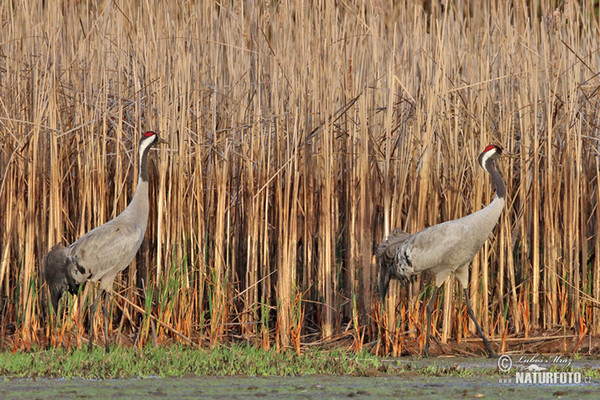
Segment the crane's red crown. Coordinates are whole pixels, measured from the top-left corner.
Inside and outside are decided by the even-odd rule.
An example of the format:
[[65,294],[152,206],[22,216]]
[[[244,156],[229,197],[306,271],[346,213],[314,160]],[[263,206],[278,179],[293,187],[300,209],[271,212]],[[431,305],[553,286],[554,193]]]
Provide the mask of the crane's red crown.
[[149,132],[144,133],[144,137],[148,137],[147,138],[152,136],[155,135],[156,135],[156,133],[152,131],[147,131]]
[[492,145],[488,145],[484,150],[484,152],[487,152],[493,149],[495,149],[499,150],[498,146],[491,144]]

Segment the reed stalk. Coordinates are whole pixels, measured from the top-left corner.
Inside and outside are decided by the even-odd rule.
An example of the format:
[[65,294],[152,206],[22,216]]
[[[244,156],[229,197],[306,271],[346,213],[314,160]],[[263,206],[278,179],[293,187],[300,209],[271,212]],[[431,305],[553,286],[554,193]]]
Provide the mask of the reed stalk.
[[[201,344],[240,339],[300,351],[307,342],[335,340],[351,320],[356,349],[380,336],[379,353],[398,353],[410,348],[406,342],[422,337],[425,315],[422,294],[429,282],[424,275],[406,288],[393,281],[385,307],[379,309],[373,248],[396,226],[411,232],[479,210],[494,198],[489,179],[476,163],[477,156],[488,143],[500,144],[513,156],[499,159],[499,168],[507,186],[507,204],[496,229],[472,263],[469,289],[474,310],[487,334],[507,345],[511,340],[561,328],[577,336],[579,349],[587,343],[581,336],[600,333],[600,242],[598,136],[600,71],[598,1],[490,3],[421,1],[277,2],[179,2],[81,1],[76,4],[52,0],[44,2],[4,1],[0,9],[0,157],[0,347],[16,349],[47,343],[78,346],[86,341],[86,308],[96,291],[90,287],[63,302],[56,320],[47,327],[46,289],[39,274],[44,254],[57,242],[69,243],[123,211],[135,190],[137,142],[144,129],[158,130],[170,143],[167,149],[153,152],[150,164],[150,217],[144,245],[129,270],[117,276],[110,334],[125,343],[141,329],[138,344],[176,340]],[[444,342],[463,339],[474,334],[461,301],[460,287],[451,276],[434,314],[435,334]],[[98,335],[103,330],[99,314],[94,321]]]

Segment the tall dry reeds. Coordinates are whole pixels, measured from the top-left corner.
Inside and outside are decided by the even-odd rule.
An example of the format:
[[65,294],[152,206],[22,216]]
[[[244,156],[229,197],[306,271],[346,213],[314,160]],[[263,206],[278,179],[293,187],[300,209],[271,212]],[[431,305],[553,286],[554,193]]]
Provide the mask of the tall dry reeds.
[[[156,129],[171,142],[168,149],[156,152],[151,169],[150,221],[144,245],[131,267],[117,278],[111,335],[126,344],[140,326],[139,344],[186,337],[199,344],[242,339],[264,346],[300,347],[302,343],[354,338],[356,348],[380,335],[382,351],[400,352],[407,336],[422,338],[424,304],[431,292],[424,276],[405,289],[394,283],[385,313],[378,307],[373,249],[396,226],[411,232],[476,211],[493,199],[489,177],[476,165],[479,152],[489,143],[502,144],[511,155],[498,162],[508,190],[507,204],[492,237],[471,264],[471,300],[485,331],[494,339],[532,335],[539,330],[600,334],[600,264],[598,158],[600,86],[598,2],[477,2],[285,2],[48,1],[44,2],[11,1],[0,4],[0,335],[3,346],[26,347],[34,343],[82,343],[85,311],[95,289],[88,286],[78,298],[69,297],[57,322],[48,324],[40,272],[43,254],[58,241],[71,241],[122,211],[135,191],[136,142],[143,129]],[[470,327],[458,286],[451,277],[436,307],[434,333],[443,340],[468,336]]]

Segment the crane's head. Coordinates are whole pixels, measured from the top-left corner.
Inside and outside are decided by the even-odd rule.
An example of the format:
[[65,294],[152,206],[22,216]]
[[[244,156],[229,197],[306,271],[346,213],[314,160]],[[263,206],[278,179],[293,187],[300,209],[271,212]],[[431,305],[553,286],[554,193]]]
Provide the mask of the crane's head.
[[148,178],[147,157],[150,149],[155,145],[163,143],[168,143],[165,139],[160,138],[158,134],[152,131],[148,131],[142,135],[139,144],[139,161],[140,159],[139,178],[143,181],[148,182]]
[[502,155],[503,149],[497,145],[489,144],[479,156],[478,159],[479,163],[483,168],[487,170],[486,166],[488,162],[490,162],[498,158]]
[[168,143],[167,141],[159,137],[157,133],[153,131],[146,131],[142,136],[140,140],[140,154],[144,154],[145,150],[155,145],[163,143]]

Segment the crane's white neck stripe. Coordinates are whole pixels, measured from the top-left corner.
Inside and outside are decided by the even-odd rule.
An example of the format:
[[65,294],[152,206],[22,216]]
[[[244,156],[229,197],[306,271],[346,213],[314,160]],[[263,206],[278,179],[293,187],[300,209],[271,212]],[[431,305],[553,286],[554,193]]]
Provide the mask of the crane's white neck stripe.
[[498,152],[497,151],[495,148],[494,148],[485,153],[481,158],[481,164],[482,168],[488,172],[489,172],[486,167],[486,164],[489,159]]
[[141,142],[139,150],[139,156],[140,162],[146,150],[153,142],[153,137],[151,137]]

